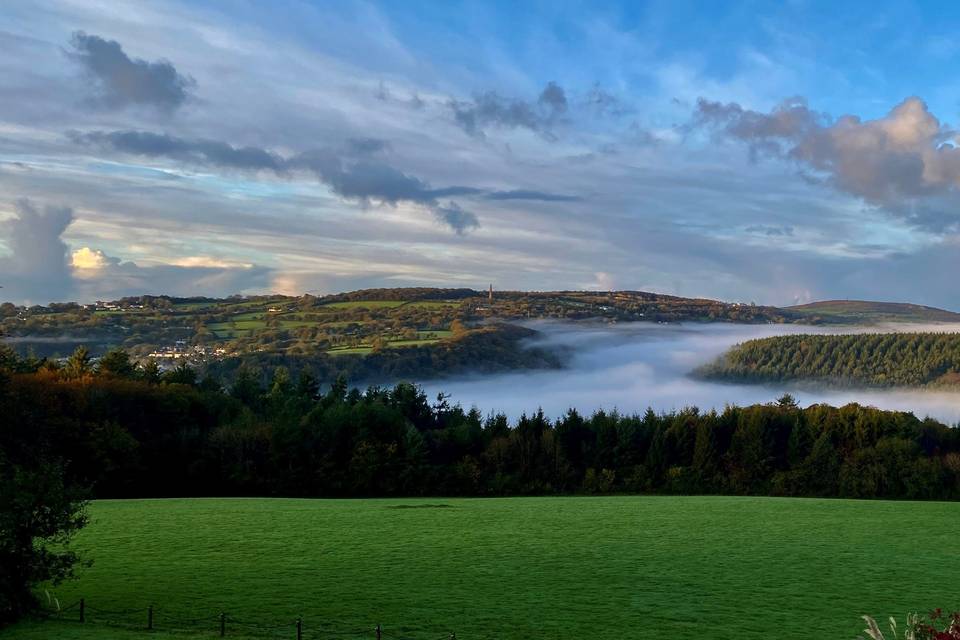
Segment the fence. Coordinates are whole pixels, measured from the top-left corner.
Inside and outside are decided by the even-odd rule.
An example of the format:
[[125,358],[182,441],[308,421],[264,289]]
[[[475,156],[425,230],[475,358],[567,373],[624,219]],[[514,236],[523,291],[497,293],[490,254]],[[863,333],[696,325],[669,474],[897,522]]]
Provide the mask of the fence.
[[[57,601],[50,602],[56,607],[45,607],[41,613],[46,618],[83,624],[95,624],[153,631],[191,632],[202,634],[209,633],[211,637],[282,638],[301,640],[345,640],[364,638],[374,640],[403,640],[405,636],[384,629],[380,624],[362,630],[334,629],[321,623],[309,626],[303,617],[277,624],[265,624],[248,620],[239,619],[224,611],[201,617],[182,617],[153,606],[118,610],[102,609],[87,602],[84,597],[62,609]],[[429,640],[456,640],[456,633],[446,632],[441,635],[429,636]]]

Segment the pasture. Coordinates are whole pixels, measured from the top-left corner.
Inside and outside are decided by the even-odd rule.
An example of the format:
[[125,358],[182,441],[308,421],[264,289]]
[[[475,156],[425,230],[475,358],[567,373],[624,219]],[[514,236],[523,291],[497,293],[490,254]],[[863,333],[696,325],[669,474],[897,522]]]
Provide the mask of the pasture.
[[[860,614],[902,618],[908,611],[960,607],[960,538],[955,534],[960,504],[942,503],[715,497],[566,498],[345,500],[213,499],[102,501],[90,505],[91,522],[76,544],[95,564],[54,592],[65,605],[83,596],[91,608],[141,610],[126,621],[142,626],[147,605],[156,605],[159,629],[151,634],[98,625],[95,613],[84,623],[29,621],[3,633],[10,640],[167,638],[160,613],[172,619],[205,618],[204,630],[170,638],[216,637],[214,615],[222,610],[239,619],[273,625],[304,616],[304,638],[375,636],[332,633],[383,626],[384,637],[437,640],[452,631],[461,639],[582,639],[665,638],[680,639],[855,638],[863,627]],[[243,637],[243,629],[228,626],[227,637]],[[271,637],[295,637],[291,626]]]

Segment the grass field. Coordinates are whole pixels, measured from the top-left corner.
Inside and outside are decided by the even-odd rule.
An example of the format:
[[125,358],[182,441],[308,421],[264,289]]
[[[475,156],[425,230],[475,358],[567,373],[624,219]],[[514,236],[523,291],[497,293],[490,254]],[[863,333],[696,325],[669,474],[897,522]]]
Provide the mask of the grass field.
[[[386,637],[437,640],[454,630],[458,638],[624,639],[628,638],[715,639],[853,639],[861,630],[860,614],[903,617],[908,611],[960,607],[960,536],[956,535],[960,504],[718,497],[614,497],[606,498],[358,500],[213,499],[97,502],[91,508],[92,523],[77,542],[95,564],[56,592],[65,604],[83,596],[91,608],[144,610],[151,601],[162,614],[182,618],[207,617],[208,632],[168,637],[215,637],[214,615],[222,610],[242,620],[274,624],[305,616],[305,638],[364,636],[317,633],[321,622],[330,630],[361,630],[382,622]],[[168,638],[162,631],[146,634],[98,626],[94,623],[28,622],[0,634],[13,640]],[[290,626],[275,637],[295,637]],[[228,637],[242,637],[237,628],[228,628]],[[143,624],[140,612],[129,621]]]
[[324,304],[320,309],[372,309],[395,308],[407,303],[401,300],[373,300],[371,301],[354,301],[336,302]]

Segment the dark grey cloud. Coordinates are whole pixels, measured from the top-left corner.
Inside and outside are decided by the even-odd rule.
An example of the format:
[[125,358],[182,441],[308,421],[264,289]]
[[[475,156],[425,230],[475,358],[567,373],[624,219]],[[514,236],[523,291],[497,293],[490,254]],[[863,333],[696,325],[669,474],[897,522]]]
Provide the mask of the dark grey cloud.
[[285,171],[286,160],[277,155],[258,147],[235,147],[224,142],[206,139],[197,139],[189,140],[173,136],[143,131],[129,130],[131,131],[95,131],[84,133],[73,131],[67,132],[67,136],[73,143],[118,151],[122,153],[151,157],[165,157],[195,164],[218,166],[226,168],[244,170],[265,170],[279,172]]
[[449,226],[461,235],[479,226],[479,222],[475,214],[463,210],[457,203],[450,201],[445,204],[437,205],[432,208],[433,214],[442,222]]
[[115,108],[131,105],[147,105],[169,112],[178,109],[188,98],[189,92],[196,84],[191,77],[180,74],[169,61],[161,60],[154,62],[129,57],[118,42],[78,31],[73,34],[69,55],[81,65],[94,83],[95,91],[94,102],[104,107]]
[[794,228],[789,225],[771,225],[758,224],[745,227],[745,231],[749,233],[760,234],[773,237],[781,236],[793,236],[794,232]]
[[538,99],[538,104],[546,109],[552,114],[560,115],[567,111],[568,103],[564,89],[552,81],[545,86]]
[[849,115],[834,119],[810,109],[803,98],[791,98],[767,113],[748,110],[735,103],[724,104],[703,99],[698,100],[691,127],[708,127],[722,136],[748,143],[753,159],[768,156],[791,160],[824,178],[836,188],[884,208],[919,226],[938,231],[954,229],[960,224],[957,198],[960,181],[960,151],[957,147],[957,132],[943,125],[919,98],[911,97],[898,104],[885,117],[865,121],[856,116]]
[[6,222],[0,229],[10,254],[0,260],[0,298],[20,301],[25,300],[36,303],[65,299],[73,288],[68,247],[61,237],[74,218],[73,210],[69,207],[48,205],[39,207],[29,200],[20,199],[15,204],[16,217]]
[[451,100],[447,103],[453,114],[455,123],[471,136],[483,137],[487,128],[514,129],[521,128],[536,132],[550,139],[554,138],[551,130],[560,120],[568,110],[568,101],[564,89],[556,83],[551,81],[546,85],[535,102],[505,98],[492,91],[475,94],[472,101]]
[[[479,192],[473,187],[455,186],[435,190],[426,182],[381,161],[362,156],[358,159],[349,153],[330,149],[313,150],[286,157],[259,147],[236,147],[224,142],[205,139],[191,139],[142,131],[82,132],[70,131],[66,136],[75,143],[104,150],[155,158],[165,158],[200,165],[247,171],[269,171],[284,177],[294,171],[306,171],[314,175],[338,196],[363,203],[379,202],[394,206],[403,202],[415,203],[431,211],[439,219],[460,235],[479,225],[476,216],[451,203],[441,206],[438,198],[474,194]],[[384,147],[367,143],[367,147]]]
[[552,202],[574,202],[583,200],[578,196],[556,194],[533,190],[506,190],[492,192],[486,195],[486,198],[492,200],[526,200]]
[[480,188],[464,186],[453,186],[437,189],[431,189],[428,193],[431,197],[436,198],[464,196],[470,196],[479,195],[485,193],[485,190]]
[[475,192],[474,188],[457,186],[433,190],[428,183],[382,162],[364,160],[348,161],[329,151],[313,151],[300,154],[289,159],[286,164],[293,169],[305,169],[311,171],[335,193],[343,198],[359,201],[367,205],[370,201],[377,201],[395,206],[402,202],[410,202],[424,207],[431,211],[437,220],[444,223],[459,235],[463,234],[479,226],[478,218],[472,213],[465,211],[452,201],[442,206],[438,201],[439,197],[455,195],[468,195]]

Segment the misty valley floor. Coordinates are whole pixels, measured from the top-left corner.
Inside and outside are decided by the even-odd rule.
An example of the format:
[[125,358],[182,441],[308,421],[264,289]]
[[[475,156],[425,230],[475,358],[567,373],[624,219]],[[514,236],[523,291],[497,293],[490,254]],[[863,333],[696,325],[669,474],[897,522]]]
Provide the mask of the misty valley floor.
[[[88,622],[28,622],[1,634],[11,639],[148,637],[143,633],[98,625],[109,618],[132,626],[144,625],[147,605],[155,604],[160,638],[167,620],[206,619],[192,627],[200,638],[216,635],[215,616],[220,610],[247,622],[270,626],[305,617],[305,638],[328,636],[317,631],[351,632],[338,637],[373,637],[368,631],[379,622],[391,636],[434,640],[454,630],[459,638],[770,638],[850,638],[861,630],[860,614],[903,617],[908,611],[958,607],[960,595],[955,578],[960,570],[960,539],[955,534],[960,504],[942,503],[707,497],[556,498],[380,500],[211,499],[100,501],[90,507],[92,522],[76,543],[95,564],[54,593],[65,606],[84,596],[89,607]],[[97,614],[95,610],[139,610],[128,615]],[[241,638],[243,629],[232,626],[228,635]],[[277,637],[294,637],[291,625]]]
[[960,395],[956,391],[901,388],[878,389],[834,388],[793,383],[735,384],[704,380],[689,374],[743,341],[773,336],[804,334],[820,335],[906,331],[960,332],[960,324],[919,325],[907,324],[873,326],[812,326],[780,324],[688,323],[667,325],[639,322],[611,325],[592,323],[534,322],[528,324],[542,334],[536,345],[567,350],[573,355],[564,369],[515,372],[428,381],[423,384],[430,397],[442,392],[466,407],[477,406],[483,411],[500,410],[515,418],[541,407],[549,417],[559,417],[572,407],[583,413],[617,409],[625,413],[643,413],[648,407],[667,412],[691,406],[721,411],[728,404],[746,405],[771,402],[784,393],[792,393],[804,407],[817,402],[840,406],[853,402],[893,410],[908,411],[952,424],[960,421]]

